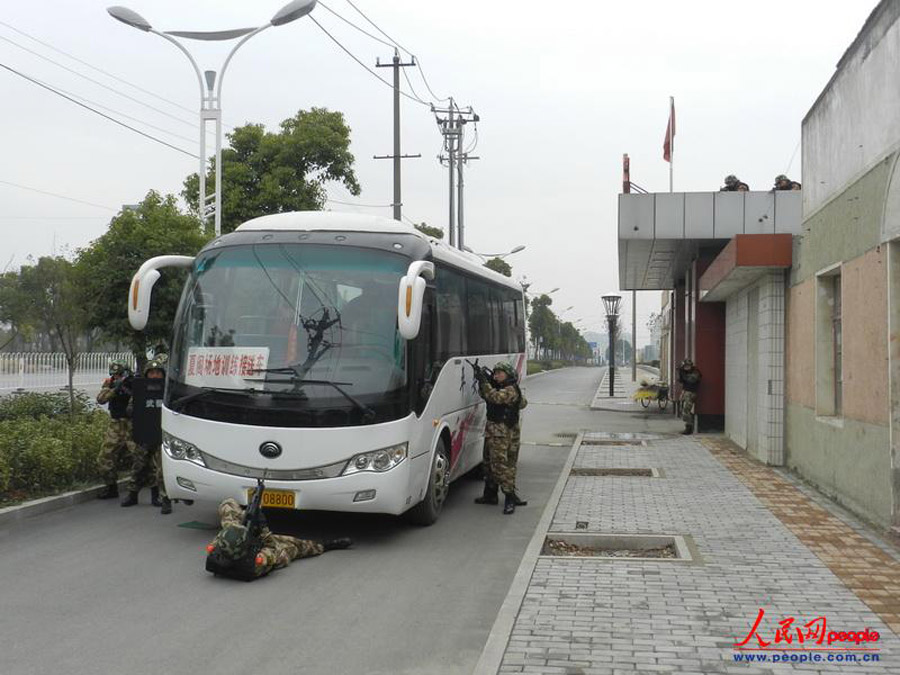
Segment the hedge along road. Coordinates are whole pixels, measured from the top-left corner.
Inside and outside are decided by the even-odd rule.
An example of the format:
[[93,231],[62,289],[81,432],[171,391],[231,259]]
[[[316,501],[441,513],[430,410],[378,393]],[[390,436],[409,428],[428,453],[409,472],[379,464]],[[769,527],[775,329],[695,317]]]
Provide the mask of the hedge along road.
[[[28,519],[13,528],[0,531],[0,662],[2,673],[158,673],[162,672],[279,673],[470,673],[476,663],[526,547],[565,460],[571,439],[560,439],[553,434],[589,425],[592,414],[584,408],[566,407],[566,429],[555,427],[553,408],[537,403],[524,420],[519,487],[530,504],[505,517],[500,508],[474,505],[482,483],[465,477],[453,484],[442,518],[431,528],[415,528],[396,518],[337,514],[272,514],[274,530],[313,537],[350,536],[357,542],[353,548],[302,561],[251,584],[216,578],[204,571],[205,546],[214,533],[177,526],[190,521],[215,522],[213,504],[177,505],[172,516],[160,516],[144,490],[140,506],[124,509],[115,502],[96,501]],[[586,406],[597,387],[602,370],[584,368],[555,371],[526,382],[528,399]],[[564,448],[531,445],[548,440],[564,441]]]

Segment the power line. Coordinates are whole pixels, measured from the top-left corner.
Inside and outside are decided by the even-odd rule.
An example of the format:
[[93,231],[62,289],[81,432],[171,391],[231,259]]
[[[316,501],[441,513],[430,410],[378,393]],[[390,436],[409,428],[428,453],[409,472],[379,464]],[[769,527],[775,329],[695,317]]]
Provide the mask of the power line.
[[433,99],[439,102],[449,101],[451,97],[441,97],[437,96],[430,86],[426,77],[419,58],[401,45],[391,37],[377,25],[350,0],[346,0],[348,4],[379,32],[393,44],[388,46],[395,46],[405,52],[414,60],[427,89],[430,93]]
[[358,207],[371,208],[391,208],[394,204],[367,204],[345,201],[338,200],[329,198],[326,198],[325,202]]
[[46,56],[24,46],[4,36],[0,35],[0,39],[54,65],[73,74],[97,85],[111,92],[181,123],[189,126],[196,127],[195,123],[165,111],[140,100],[121,91],[64,65]]
[[324,4],[323,2],[318,2],[317,6],[324,8],[324,9],[352,27],[370,38],[392,49],[396,46],[370,33],[356,24],[347,19],[337,12]]
[[346,0],[348,4],[366,20],[370,24],[388,40],[393,44],[390,46],[395,46],[405,52],[410,56],[414,56],[410,51],[406,49],[386,33],[353,3],[352,0]]
[[190,113],[196,112],[180,104],[139,86],[127,80],[94,65],[33,36],[3,21],[0,21],[1,25],[53,51],[63,55],[104,75],[169,104]]
[[[321,30],[342,50],[358,64],[384,85],[393,89],[393,85],[381,77],[373,70],[357,57],[318,22],[311,14],[307,17]],[[430,106],[430,104],[414,97],[401,90],[400,94],[413,101],[422,105]]]
[[91,100],[87,98],[61,88],[56,88],[61,92],[86,103],[89,103],[96,107],[107,111],[139,123],[156,130],[170,135],[176,138],[192,143],[196,142],[196,139],[188,138],[177,133],[155,125],[144,120],[127,114]]
[[3,180],[0,180],[0,184],[6,185],[24,190],[42,194],[94,207],[116,212],[118,209],[70,197],[56,193],[35,188],[7,181]]
[[195,159],[199,159],[199,156],[138,129],[118,120],[59,91],[51,86],[37,80],[5,64],[0,63],[0,67],[67,100],[108,120],[116,124],[147,138]]

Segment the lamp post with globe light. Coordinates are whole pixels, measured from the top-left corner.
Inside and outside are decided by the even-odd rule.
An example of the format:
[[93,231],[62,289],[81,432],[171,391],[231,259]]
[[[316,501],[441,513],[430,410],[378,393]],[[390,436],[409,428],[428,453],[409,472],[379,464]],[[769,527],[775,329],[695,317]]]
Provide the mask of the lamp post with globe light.
[[609,363],[609,396],[614,397],[615,363],[615,353],[619,314],[619,306],[621,302],[621,296],[617,294],[608,294],[602,296],[602,300],[608,323],[609,329],[610,362]]

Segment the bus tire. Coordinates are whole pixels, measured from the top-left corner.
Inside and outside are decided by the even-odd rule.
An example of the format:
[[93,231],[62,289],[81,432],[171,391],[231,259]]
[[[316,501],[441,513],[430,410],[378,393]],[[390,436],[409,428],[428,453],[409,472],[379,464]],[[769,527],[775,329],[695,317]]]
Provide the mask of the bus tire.
[[409,511],[409,519],[411,523],[423,526],[432,525],[440,516],[449,488],[450,464],[450,455],[445,438],[441,438],[438,442],[432,462],[427,489],[424,499]]

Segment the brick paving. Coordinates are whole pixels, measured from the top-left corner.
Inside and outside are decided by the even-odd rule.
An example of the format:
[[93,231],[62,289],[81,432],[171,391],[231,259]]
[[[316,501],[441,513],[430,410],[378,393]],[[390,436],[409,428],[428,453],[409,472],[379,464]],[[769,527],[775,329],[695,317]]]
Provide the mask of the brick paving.
[[[701,557],[700,565],[669,561],[639,561],[626,559],[538,558],[511,632],[499,673],[563,673],[569,675],[606,675],[715,673],[757,675],[792,673],[900,673],[900,641],[885,623],[893,622],[898,598],[888,567],[895,561],[837,520],[802,503],[800,491],[764,467],[743,467],[721,447],[710,450],[695,437],[658,436],[624,445],[580,445],[575,460],[575,467],[662,468],[665,477],[569,477],[550,527],[550,532],[681,534],[691,536]],[[747,635],[761,607],[766,611],[759,634],[771,642],[780,621],[793,616],[797,626],[825,615],[829,630],[854,631],[868,627],[881,633],[879,663],[736,663],[733,645]],[[779,511],[804,535],[803,539],[774,513]],[[857,596],[843,579],[852,577],[863,594]],[[751,487],[750,480],[768,495],[760,498]],[[865,552],[850,556],[848,548]]]
[[725,437],[703,438],[704,445],[802,542],[825,563],[832,572],[885,622],[896,633],[900,634],[900,562],[802,493],[799,489],[764,465],[750,458]]

